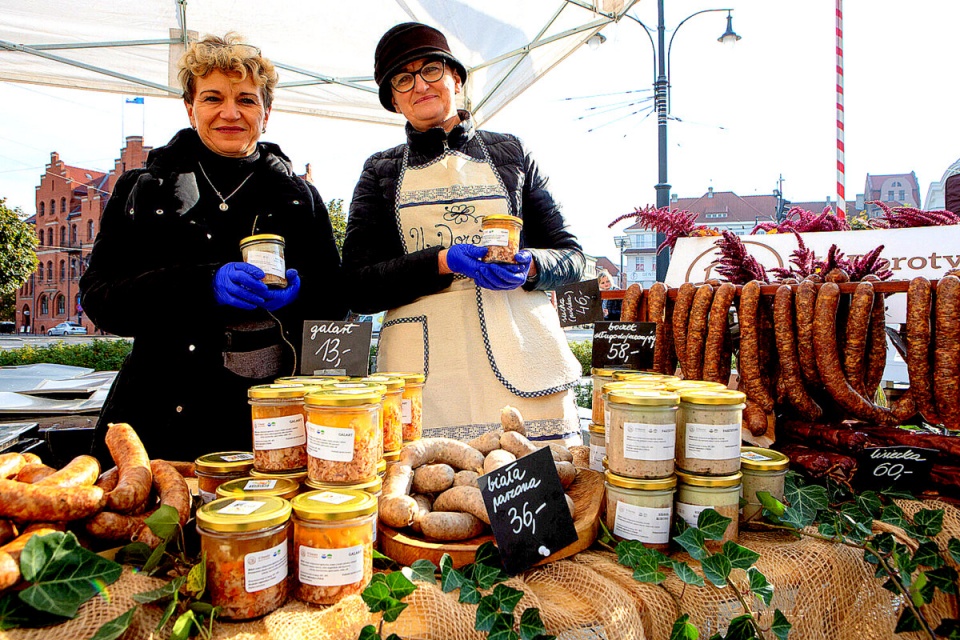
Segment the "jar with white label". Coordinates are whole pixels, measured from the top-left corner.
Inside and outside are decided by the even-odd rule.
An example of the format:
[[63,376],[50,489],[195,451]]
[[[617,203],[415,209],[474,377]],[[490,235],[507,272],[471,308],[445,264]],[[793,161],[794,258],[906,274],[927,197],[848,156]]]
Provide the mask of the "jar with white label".
[[487,254],[482,258],[483,262],[491,263],[516,264],[515,256],[520,251],[520,239],[523,222],[521,218],[507,214],[484,215],[481,222],[481,238],[480,245],[487,248]]
[[768,449],[757,447],[741,447],[742,496],[745,501],[740,513],[741,527],[750,528],[750,521],[760,521],[763,507],[757,496],[757,491],[765,491],[778,500],[783,500],[785,476],[789,466],[789,459],[785,454]]
[[240,249],[244,262],[256,266],[262,270],[265,275],[262,281],[268,286],[283,288],[287,287],[285,260],[285,242],[282,236],[271,234],[260,234],[243,238],[240,243]]
[[279,608],[286,602],[289,591],[288,549],[291,507],[289,501],[273,496],[264,496],[254,499],[222,498],[201,506],[196,512],[197,528],[201,542],[201,550],[206,556],[206,586],[212,605],[221,608],[219,616],[231,620],[244,620],[263,616]]
[[676,517],[683,519],[690,527],[696,527],[701,512],[709,508],[714,510],[721,515],[731,519],[720,541],[707,540],[706,547],[712,551],[718,551],[727,540],[737,541],[738,535],[738,522],[740,491],[742,474],[738,472],[724,476],[703,476],[687,473],[677,470],[676,475],[678,480],[675,507]]
[[296,497],[292,502],[294,527],[293,550],[296,561],[294,596],[300,600],[311,604],[324,605],[336,604],[344,597],[361,593],[372,577],[373,544],[375,537],[377,501],[369,492],[354,490],[328,489],[306,492]]
[[638,540],[646,547],[663,552],[667,551],[669,546],[675,490],[677,480],[675,476],[653,480],[642,480],[624,477],[607,471],[605,475],[606,503],[605,524],[617,540]]
[[607,440],[606,454],[610,471],[615,474],[632,478],[664,478],[673,474],[676,443],[676,414],[680,399],[679,395],[665,391],[623,388],[611,391],[605,400],[610,416],[610,423],[606,426]]
[[682,391],[678,421],[678,430],[676,460],[677,467],[689,473],[704,475],[727,475],[740,471],[741,419],[746,396],[741,392],[730,390],[709,390],[695,389]]
[[248,476],[253,467],[254,456],[253,452],[227,451],[207,454],[201,456],[195,460],[195,473],[197,480],[200,503],[207,503],[217,498],[217,488],[223,483],[231,480]]
[[272,496],[290,500],[300,492],[300,484],[295,480],[288,478],[260,478],[249,476],[228,481],[220,485],[217,489],[218,498],[231,497],[229,498],[255,500],[263,496]]
[[379,374],[371,376],[362,379],[363,382],[369,382],[383,385],[385,389],[382,399],[383,452],[401,450],[403,443],[402,398],[405,385],[404,378]]
[[[403,378],[405,384],[402,396],[402,438],[404,443],[419,440],[422,436],[422,422],[423,388],[425,381],[425,375],[421,373],[407,372],[378,372],[378,375]],[[385,452],[389,450],[384,446]]]
[[[659,391],[665,390],[663,383],[657,380],[633,380],[629,381],[620,380],[616,381],[604,383],[601,389],[601,396],[603,404],[604,421],[604,425],[609,425],[611,419],[608,398],[611,393],[617,390],[632,389],[641,389]],[[606,437],[609,438],[609,432]]]
[[248,388],[248,401],[251,406],[254,464],[255,470],[263,472],[294,471],[305,469],[307,462],[304,397],[306,393],[317,390],[317,386],[290,383],[258,385]]
[[364,386],[353,388],[336,388],[332,385],[305,395],[308,463],[308,481],[345,485],[371,480],[377,476],[377,464],[382,456],[381,444],[382,430],[380,419],[381,407],[381,391]]
[[591,423],[589,426],[589,448],[590,452],[589,461],[589,468],[594,471],[603,472],[604,468],[602,462],[606,454],[606,438],[604,426]]

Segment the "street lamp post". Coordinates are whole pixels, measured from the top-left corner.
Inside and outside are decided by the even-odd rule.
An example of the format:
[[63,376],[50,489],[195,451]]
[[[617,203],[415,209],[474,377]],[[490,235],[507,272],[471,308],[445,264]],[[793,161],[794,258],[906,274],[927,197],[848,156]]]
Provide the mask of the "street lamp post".
[[[649,32],[653,31],[637,18],[628,15],[643,27],[650,39],[655,61],[654,76],[654,92],[658,131],[658,182],[655,186],[657,208],[668,207],[670,200],[670,186],[668,182],[667,161],[667,123],[669,112],[670,67],[669,62],[673,39],[681,26],[687,21],[697,15],[710,12],[728,12],[726,32],[717,39],[722,43],[734,43],[741,38],[732,29],[732,9],[707,9],[696,12],[683,19],[673,31],[665,52],[665,39],[664,0],[657,0],[658,9],[657,40],[656,45]],[[669,260],[669,253],[662,252],[656,256],[656,279],[661,282],[665,281]],[[659,247],[665,241],[665,234],[658,232],[656,242]]]
[[615,236],[614,238],[615,246],[619,249],[620,255],[620,268],[618,276],[619,285],[621,289],[625,288],[626,284],[624,277],[624,248],[628,246],[629,242],[629,236]]

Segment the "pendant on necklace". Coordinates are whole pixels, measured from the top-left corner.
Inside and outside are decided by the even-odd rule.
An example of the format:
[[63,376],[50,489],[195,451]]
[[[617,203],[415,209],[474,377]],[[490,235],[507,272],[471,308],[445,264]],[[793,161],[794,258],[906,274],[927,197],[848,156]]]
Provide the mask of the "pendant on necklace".
[[224,212],[228,210],[229,208],[228,204],[226,202],[222,202],[219,206],[219,209]]

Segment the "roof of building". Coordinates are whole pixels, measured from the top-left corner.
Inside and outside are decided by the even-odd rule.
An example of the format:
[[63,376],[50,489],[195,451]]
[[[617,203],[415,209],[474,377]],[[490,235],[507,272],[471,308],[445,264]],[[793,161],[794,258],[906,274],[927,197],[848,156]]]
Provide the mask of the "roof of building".
[[74,184],[87,184],[98,183],[104,179],[107,174],[103,172],[67,165],[63,165],[67,180],[73,180]]

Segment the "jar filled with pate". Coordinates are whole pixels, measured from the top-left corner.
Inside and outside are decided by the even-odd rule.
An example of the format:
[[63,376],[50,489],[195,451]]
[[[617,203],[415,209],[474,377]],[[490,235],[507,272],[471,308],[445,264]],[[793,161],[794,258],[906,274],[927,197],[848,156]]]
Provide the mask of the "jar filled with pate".
[[252,452],[228,451],[206,454],[195,459],[195,474],[197,478],[199,497],[201,503],[207,503],[217,498],[217,488],[223,483],[231,480],[248,476],[253,467],[254,456]]
[[308,481],[345,485],[374,479],[377,474],[376,466],[382,455],[382,438],[380,392],[369,388],[324,388],[305,395],[305,404],[307,412],[307,431]]
[[603,472],[604,468],[602,462],[606,454],[606,438],[604,426],[591,423],[588,428],[589,434],[589,448],[590,452],[589,461],[589,468],[594,471]]
[[646,547],[665,552],[669,546],[675,491],[677,480],[676,476],[652,480],[643,480],[624,477],[607,471],[605,475],[606,503],[605,525],[618,540],[638,540]]
[[[404,443],[419,440],[422,436],[422,422],[423,388],[425,381],[425,375],[421,373],[407,372],[378,372],[378,375],[402,378],[405,382],[402,397],[402,438]],[[385,452],[389,450],[384,446]]]
[[506,214],[495,214],[482,217],[480,246],[487,247],[487,253],[483,258],[483,262],[492,263],[516,264],[515,256],[520,251],[520,239],[523,222],[521,218]]
[[[614,375],[623,371],[623,370],[604,368],[592,368],[591,373],[593,389],[592,398],[592,423],[600,425],[605,425],[604,399],[603,400],[604,385],[615,381]],[[634,374],[639,372],[633,370],[629,370],[624,373]]]
[[241,254],[244,262],[251,264],[261,269],[265,275],[262,281],[268,286],[283,288],[287,287],[285,260],[285,242],[282,236],[270,234],[260,234],[243,238],[240,243]]
[[388,452],[399,451],[403,445],[402,397],[406,382],[400,377],[378,374],[361,379],[365,382],[369,382],[383,385],[385,389],[382,399],[383,451]]
[[254,468],[259,471],[273,472],[282,471],[294,471],[305,469],[307,463],[304,396],[319,387],[292,383],[258,385],[248,388],[248,401],[251,406],[253,440]]
[[656,380],[636,380],[628,381],[620,380],[603,384],[601,391],[601,396],[603,404],[604,424],[609,424],[611,419],[609,406],[607,400],[610,393],[617,390],[632,389],[650,390],[659,391],[665,390],[663,384]]
[[745,502],[742,507],[740,517],[742,527],[750,529],[750,521],[760,520],[763,508],[757,495],[758,491],[765,491],[778,500],[783,500],[785,476],[789,466],[789,459],[785,454],[764,448],[750,446],[741,448],[742,496]]
[[262,496],[255,499],[221,498],[201,506],[197,511],[196,516],[202,551],[206,558],[206,586],[212,605],[221,608],[219,616],[231,620],[244,620],[263,616],[279,608],[286,602],[289,591],[288,550],[291,507],[289,501],[273,496]]
[[745,396],[742,392],[729,390],[705,390],[695,389],[682,391],[678,421],[678,431],[676,461],[678,468],[690,473],[705,475],[727,475],[740,471],[741,419]]
[[296,497],[292,502],[294,527],[293,546],[296,567],[294,593],[295,597],[310,604],[323,605],[337,604],[344,597],[361,593],[372,577],[373,546],[375,537],[377,501],[369,492],[353,490],[331,489],[306,492]]
[[710,551],[718,551],[727,540],[737,541],[738,535],[738,523],[741,480],[742,476],[740,472],[722,476],[702,476],[683,472],[678,470],[676,474],[678,480],[675,507],[676,516],[692,527],[696,527],[701,512],[709,508],[714,510],[721,515],[731,519],[720,541],[707,540],[706,545]]
[[611,419],[606,427],[608,442],[606,453],[610,471],[615,474],[632,478],[663,478],[673,475],[676,443],[676,414],[680,399],[678,394],[663,391],[625,388],[612,390],[607,396],[605,402]]

